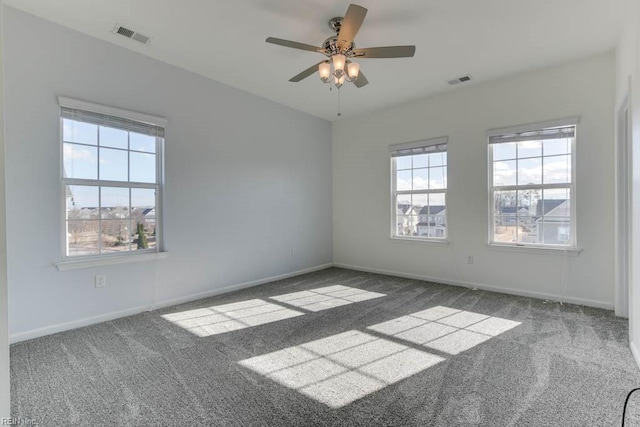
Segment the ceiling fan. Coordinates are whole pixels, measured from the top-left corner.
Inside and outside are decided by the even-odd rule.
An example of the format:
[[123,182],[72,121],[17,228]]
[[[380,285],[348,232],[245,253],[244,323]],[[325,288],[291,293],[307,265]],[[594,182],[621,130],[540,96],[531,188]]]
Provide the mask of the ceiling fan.
[[358,58],[392,58],[413,57],[415,53],[415,46],[411,45],[403,46],[391,46],[367,48],[356,48],[353,40],[361,26],[368,10],[360,5],[350,4],[344,17],[334,17],[329,22],[329,27],[336,32],[336,35],[328,38],[318,47],[307,44],[271,37],[267,38],[265,42],[292,48],[321,53],[328,58],[312,66],[291,78],[289,82],[298,82],[318,71],[321,79],[324,83],[334,83],[337,88],[341,87],[345,81],[352,82],[359,88],[367,85],[368,81],[360,70],[360,64],[352,60]]

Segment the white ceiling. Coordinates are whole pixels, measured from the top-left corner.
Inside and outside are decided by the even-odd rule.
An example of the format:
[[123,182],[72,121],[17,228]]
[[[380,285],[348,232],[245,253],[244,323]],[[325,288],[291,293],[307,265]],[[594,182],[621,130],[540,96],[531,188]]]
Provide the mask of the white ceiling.
[[[415,58],[389,59],[361,59],[361,68],[371,83],[360,90],[347,83],[341,90],[342,117],[347,117],[379,109],[454,88],[446,84],[449,79],[470,74],[474,80],[456,88],[613,49],[618,40],[623,16],[623,0],[395,0],[353,0],[370,10],[355,40],[357,47],[416,44]],[[331,91],[314,75],[299,83],[288,83],[289,78],[325,57],[319,54],[267,44],[264,40],[270,36],[317,45],[332,34],[326,23],[332,16],[343,16],[349,2],[332,0],[28,0],[5,0],[6,4],[95,37],[325,119],[335,120],[338,106],[337,91]],[[153,38],[146,46],[111,33],[116,22]]]

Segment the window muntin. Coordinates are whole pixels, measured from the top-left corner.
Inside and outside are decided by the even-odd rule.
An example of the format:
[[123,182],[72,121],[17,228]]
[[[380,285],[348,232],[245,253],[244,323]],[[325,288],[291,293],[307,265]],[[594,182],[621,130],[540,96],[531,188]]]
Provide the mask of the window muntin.
[[64,210],[64,257],[84,257],[159,251],[161,247],[160,215],[162,156],[164,137],[163,127],[109,115],[63,107],[61,111],[62,161],[62,188],[65,199]]
[[574,157],[576,126],[572,124],[524,132],[495,135],[489,137],[490,179],[490,243],[523,246],[554,247],[576,247],[575,226],[575,189]]
[[441,138],[438,143],[429,144],[426,140],[423,146],[419,143],[391,147],[392,179],[393,184],[392,193],[392,237],[445,240],[447,236],[446,229],[447,151],[446,138],[443,143]]

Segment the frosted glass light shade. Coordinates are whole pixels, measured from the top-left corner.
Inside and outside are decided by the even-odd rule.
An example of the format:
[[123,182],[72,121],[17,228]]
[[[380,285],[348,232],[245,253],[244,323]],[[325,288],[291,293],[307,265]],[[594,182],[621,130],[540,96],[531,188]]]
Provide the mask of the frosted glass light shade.
[[332,56],[332,59],[335,72],[336,71],[341,70],[339,71],[344,71],[345,63],[346,63],[346,59],[345,55],[341,54],[337,54]]
[[319,65],[319,74],[322,81],[325,82],[329,80],[331,73],[331,66],[328,62],[324,62]]
[[348,64],[348,73],[350,80],[354,80],[358,77],[359,73],[359,64],[354,62],[352,62]]

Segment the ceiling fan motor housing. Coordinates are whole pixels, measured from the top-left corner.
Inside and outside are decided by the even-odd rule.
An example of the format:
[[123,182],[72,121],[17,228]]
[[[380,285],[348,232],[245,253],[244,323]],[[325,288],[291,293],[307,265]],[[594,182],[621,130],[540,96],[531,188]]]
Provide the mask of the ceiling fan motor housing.
[[322,46],[326,51],[328,55],[339,53],[343,53],[347,56],[351,56],[351,52],[355,49],[355,45],[352,40],[351,44],[348,49],[346,49],[341,52],[338,46],[337,40],[344,21],[344,17],[335,17],[330,19],[328,23],[329,28],[330,28],[336,32],[336,35],[328,38],[323,42]]
[[325,49],[327,55],[330,56],[334,54],[341,53],[348,57],[351,56],[352,52],[355,48],[355,43],[352,41],[348,49],[341,51],[338,46],[338,35],[327,38],[322,44],[322,48]]

